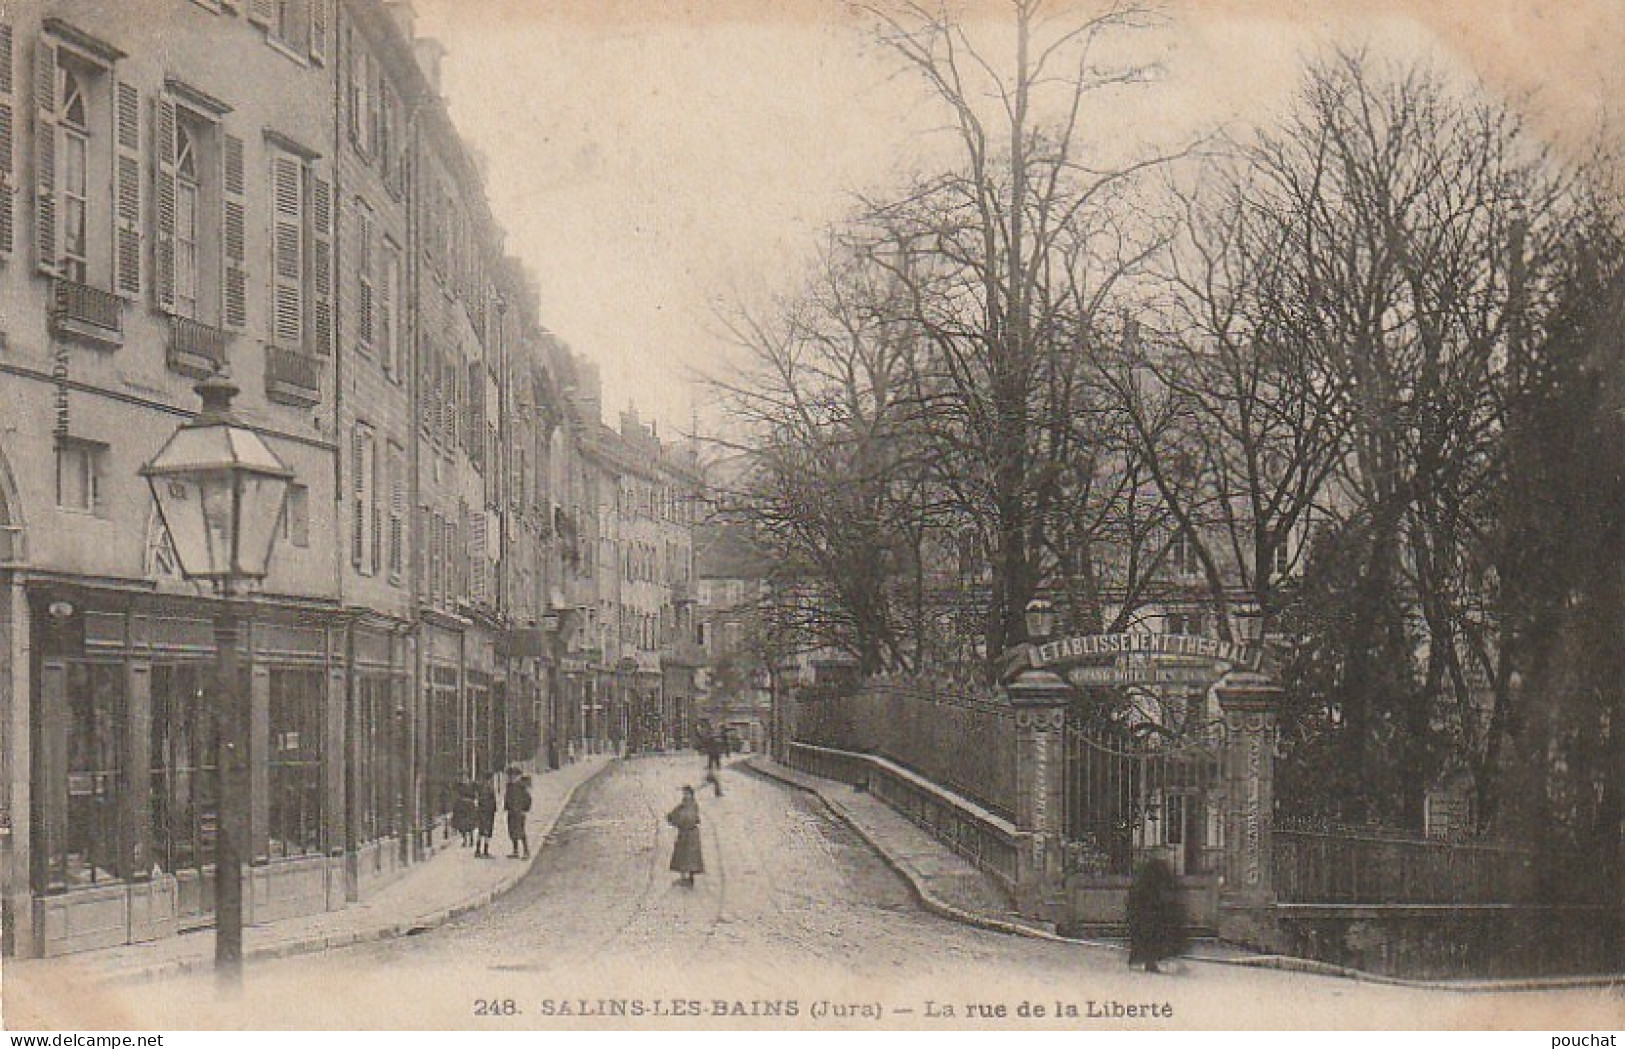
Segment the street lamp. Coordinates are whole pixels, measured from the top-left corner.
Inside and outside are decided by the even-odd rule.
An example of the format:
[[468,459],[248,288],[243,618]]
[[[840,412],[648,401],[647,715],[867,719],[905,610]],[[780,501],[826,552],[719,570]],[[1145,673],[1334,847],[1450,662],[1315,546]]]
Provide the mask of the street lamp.
[[241,583],[265,577],[292,474],[258,434],[236,423],[229,403],[239,391],[221,369],[194,386],[203,406],[194,419],[182,425],[140,473],[147,479],[185,579],[210,582],[221,600],[216,617],[220,820],[216,841],[216,974],[223,988],[238,989],[242,979],[242,859],[248,852],[249,823],[244,694],[240,686],[238,636],[241,613],[235,598]]

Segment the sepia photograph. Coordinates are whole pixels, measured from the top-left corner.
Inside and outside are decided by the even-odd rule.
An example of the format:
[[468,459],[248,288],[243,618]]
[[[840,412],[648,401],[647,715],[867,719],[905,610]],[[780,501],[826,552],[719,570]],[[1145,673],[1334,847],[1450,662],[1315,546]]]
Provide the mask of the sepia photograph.
[[1625,12],[1620,0],[0,0],[0,1029],[58,1037],[64,1032],[141,1032],[890,1031],[1545,1031],[1554,1046],[1611,1045],[1625,1018]]

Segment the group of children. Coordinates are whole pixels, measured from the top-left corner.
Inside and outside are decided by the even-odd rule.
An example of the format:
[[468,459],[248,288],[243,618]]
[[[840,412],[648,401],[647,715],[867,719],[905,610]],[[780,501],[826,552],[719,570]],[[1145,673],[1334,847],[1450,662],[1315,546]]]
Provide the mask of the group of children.
[[[460,833],[463,846],[474,845],[476,858],[489,858],[498,802],[490,776],[485,776],[476,781],[466,781],[458,785],[452,813],[452,827]],[[503,799],[511,845],[510,858],[528,858],[530,854],[526,825],[531,804],[531,777],[511,765],[506,771],[507,781]]]

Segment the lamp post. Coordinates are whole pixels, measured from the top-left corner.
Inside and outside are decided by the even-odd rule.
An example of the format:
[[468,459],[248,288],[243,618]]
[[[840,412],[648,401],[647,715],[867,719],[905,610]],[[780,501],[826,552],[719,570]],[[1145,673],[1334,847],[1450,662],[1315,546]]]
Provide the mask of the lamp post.
[[248,774],[245,693],[241,686],[238,638],[242,612],[236,599],[241,583],[265,577],[292,473],[255,432],[236,423],[229,405],[239,391],[221,369],[195,386],[203,405],[194,419],[178,428],[157,455],[139,470],[149,484],[184,578],[211,583],[220,599],[214,627],[217,651],[219,822],[216,844],[216,975],[223,989],[240,989],[242,978],[242,860],[249,850]]

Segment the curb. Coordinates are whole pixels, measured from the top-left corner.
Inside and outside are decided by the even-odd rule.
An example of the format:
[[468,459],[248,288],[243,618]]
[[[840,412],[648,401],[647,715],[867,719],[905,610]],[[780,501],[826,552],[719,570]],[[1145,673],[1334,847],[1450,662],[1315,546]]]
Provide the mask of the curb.
[[[512,889],[531,869],[546,847],[564,813],[579,791],[593,783],[611,769],[618,759],[612,757],[591,774],[568,789],[548,825],[537,835],[538,845],[533,851],[530,861],[490,889],[485,889],[456,903],[413,918],[345,932],[320,934],[244,949],[243,962],[275,960],[397,938],[427,931],[488,905]],[[105,986],[125,985],[192,974],[212,968],[212,958],[169,961],[142,968],[112,973],[97,982]]]
[[[1347,979],[1352,981],[1408,989],[1442,991],[1469,994],[1615,988],[1625,986],[1625,973],[1566,977],[1460,981],[1418,980],[1387,976],[1325,962],[1286,955],[1263,955],[1239,958],[1209,958],[1186,956],[1180,960],[1196,964],[1278,970]],[[761,767],[754,757],[742,762],[751,772],[819,798],[828,811],[863,840],[906,882],[925,910],[945,918],[992,931],[1041,941],[1125,951],[1122,944],[1070,937],[969,912],[936,897],[919,874],[891,852],[818,787],[797,782],[775,770]]]

